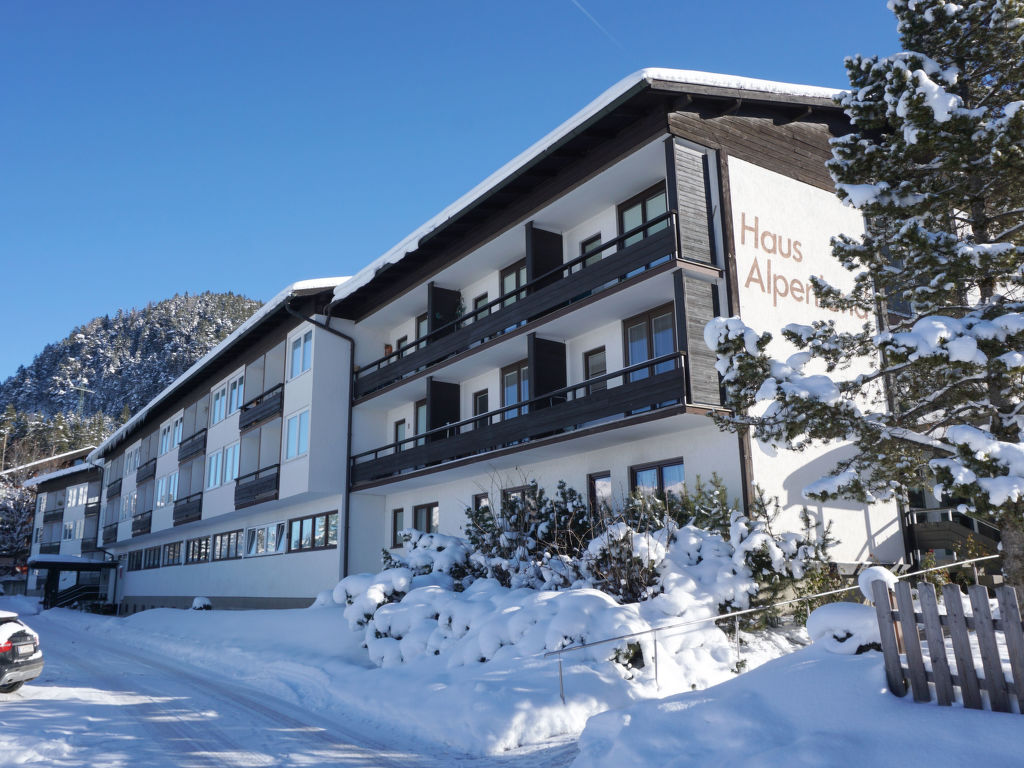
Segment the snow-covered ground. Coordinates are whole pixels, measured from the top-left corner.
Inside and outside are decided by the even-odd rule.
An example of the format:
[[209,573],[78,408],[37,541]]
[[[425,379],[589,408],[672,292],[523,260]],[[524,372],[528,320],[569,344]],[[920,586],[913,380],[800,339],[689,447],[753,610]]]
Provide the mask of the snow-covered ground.
[[[746,637],[740,652],[752,671],[707,690],[681,693],[623,679],[615,665],[565,659],[567,705],[559,700],[557,662],[539,657],[450,667],[428,657],[390,667],[374,667],[339,608],[238,612],[154,610],[121,619],[57,610],[31,616],[32,604],[22,598],[0,598],[0,609],[19,611],[40,634],[48,665],[42,677],[12,696],[0,697],[0,766],[301,766],[514,766],[518,768],[604,768],[703,765],[901,765],[958,766],[981,760],[986,766],[1018,765],[1024,722],[1020,716],[968,711],[895,698],[885,690],[881,654],[836,655],[817,645],[759,665],[796,647],[778,635]],[[520,741],[531,746],[502,751]]]

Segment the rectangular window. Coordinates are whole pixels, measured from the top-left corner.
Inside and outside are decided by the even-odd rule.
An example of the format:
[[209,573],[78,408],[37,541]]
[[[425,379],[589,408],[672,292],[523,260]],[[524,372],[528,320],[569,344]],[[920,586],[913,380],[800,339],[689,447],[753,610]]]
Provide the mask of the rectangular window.
[[524,296],[525,294],[517,290],[526,284],[526,263],[524,259],[507,267],[500,272],[500,295],[505,298],[502,303],[502,307],[510,305]]
[[586,256],[583,262],[583,267],[587,267],[602,260],[602,252],[596,250],[601,246],[602,239],[601,234],[596,234],[584,240],[580,244],[580,256]]
[[142,557],[143,553],[142,550],[134,550],[136,551],[129,552],[127,558],[127,571],[137,571],[142,569]]
[[306,454],[309,446],[309,411],[305,410],[287,419],[286,450],[286,459],[291,459]]
[[[604,346],[584,353],[584,376],[586,381],[597,377],[604,376],[607,372],[606,354]],[[607,389],[607,380],[595,382],[587,387],[587,394]]]
[[73,540],[75,537],[75,522],[68,522],[63,524],[63,531],[62,540]]
[[287,540],[285,535],[286,523],[282,521],[278,521],[261,526],[246,529],[245,556],[257,556],[282,553],[287,550]]
[[[624,341],[627,368],[649,360],[670,354],[676,350],[673,316],[673,306],[669,304],[631,318],[623,322]],[[652,367],[642,368],[629,373],[629,381],[636,381],[654,374],[662,373],[673,369],[676,361],[666,360]]]
[[206,490],[216,488],[221,484],[222,470],[222,454],[219,450],[207,455],[206,464],[207,475],[206,480]]
[[657,498],[667,502],[680,497],[684,489],[684,463],[682,459],[674,459],[658,463],[631,468],[631,484],[634,491],[638,494]]
[[[618,206],[619,234],[622,235],[643,225],[659,217],[667,212],[667,200],[664,183],[660,182],[651,188],[623,203]],[[647,237],[656,232],[668,227],[668,219],[663,219],[656,224],[646,228],[632,235],[623,242],[623,247],[627,247]]]
[[173,421],[172,436],[172,448],[177,447],[181,443],[183,436],[183,425],[184,417],[179,417]]
[[211,425],[216,424],[222,421],[226,418],[227,410],[227,386],[225,385],[216,390],[213,394],[212,399],[212,403],[210,412],[211,416]]
[[337,544],[338,513],[337,511],[289,520],[289,552],[335,548]]
[[[427,432],[427,410],[426,399],[416,402],[414,407],[415,431],[416,436]],[[425,438],[416,439],[416,445],[421,446],[425,444]]]
[[[501,370],[502,394],[502,406],[505,407],[529,400],[528,365],[527,361],[523,360]],[[512,418],[528,411],[528,405],[521,408],[515,408],[504,411],[502,419]]]
[[416,318],[416,340],[423,340],[417,345],[417,349],[422,349],[426,344],[425,339],[429,332],[428,315],[425,313]]
[[228,399],[227,412],[229,415],[239,410],[243,404],[244,390],[244,375],[240,375],[229,383],[228,388]]
[[489,494],[485,493],[474,494],[472,498],[472,506],[474,511],[479,511],[485,508],[489,509],[490,507]]
[[419,531],[426,533],[430,533],[436,531],[439,521],[439,508],[437,502],[423,505],[418,505],[413,508],[412,523],[412,527]]
[[392,509],[392,548],[398,548],[404,546],[400,532],[405,529],[404,514],[404,508]]
[[121,511],[120,520],[122,521],[130,519],[135,514],[137,497],[137,490],[132,490],[122,496],[121,505]]
[[589,494],[589,504],[591,513],[597,516],[603,516],[611,512],[612,506],[612,491],[611,476],[609,472],[594,473],[588,476]]
[[312,356],[312,330],[310,330],[292,339],[290,347],[289,379],[295,378],[306,371],[310,369]]
[[482,308],[488,304],[488,294],[484,293],[474,298],[473,301],[474,319],[481,319],[487,316],[490,313]]
[[[472,394],[473,416],[481,416],[489,411],[489,397],[488,390],[482,390]],[[482,428],[487,426],[488,422],[488,418],[482,418],[474,421],[474,428]]]
[[171,443],[172,429],[171,425],[166,425],[160,429],[159,444],[159,455],[165,455],[171,448]]
[[406,428],[407,424],[405,419],[394,422],[394,439],[396,452],[409,447],[408,445],[403,445],[403,442],[406,438]]
[[241,547],[243,534],[243,530],[235,530],[230,532],[219,534],[213,536],[212,551],[212,560],[219,560],[236,559],[242,557]]
[[412,350],[404,349],[408,342],[408,336],[402,336],[397,339],[395,343],[395,348],[398,353],[400,357],[403,357]]
[[168,476],[167,491],[167,503],[172,504],[177,500],[178,480],[178,471],[175,471]]
[[167,476],[164,476],[157,479],[155,487],[155,508],[161,508],[167,503],[166,496]]
[[223,482],[228,483],[233,481],[238,477],[239,469],[239,455],[240,457],[239,442],[234,442],[223,449]]
[[161,549],[158,545],[154,547],[146,548],[143,552],[143,569],[151,569],[160,567],[161,561]]
[[182,541],[164,544],[163,553],[163,566],[181,565]]
[[185,564],[191,564],[209,561],[209,551],[210,541],[209,537],[191,539],[186,541],[185,552]]

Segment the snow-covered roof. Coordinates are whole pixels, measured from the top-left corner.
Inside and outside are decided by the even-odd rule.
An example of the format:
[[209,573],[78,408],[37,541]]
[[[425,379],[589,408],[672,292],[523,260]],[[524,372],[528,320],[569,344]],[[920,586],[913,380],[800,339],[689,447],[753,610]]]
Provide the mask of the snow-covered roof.
[[22,487],[27,488],[33,488],[45,482],[76,474],[93,470],[99,469],[102,464],[102,460],[98,460],[95,464],[87,462],[60,469],[47,473],[32,477],[22,483]]
[[41,467],[53,463],[60,463],[64,461],[73,460],[80,457],[84,458],[88,454],[95,449],[95,446],[85,446],[87,447],[77,449],[38,460],[11,468],[0,472],[0,476],[30,471],[37,467]]
[[381,269],[402,260],[405,255],[415,250],[423,237],[437,229],[463,210],[481,198],[556,143],[576,130],[585,123],[634,91],[658,82],[757,94],[787,97],[794,99],[830,101],[842,91],[835,89],[688,70],[657,68],[646,68],[633,73],[607,90],[566,121],[496,171],[344,283],[334,289],[334,302],[341,301],[369,283]]
[[264,319],[284,305],[290,299],[299,295],[306,295],[337,287],[352,278],[346,277],[328,277],[295,282],[288,286],[267,302],[229,335],[165,388],[89,454],[88,461],[97,460],[107,450],[116,445],[129,433],[148,416],[152,409],[166,399],[213,360],[244,336]]

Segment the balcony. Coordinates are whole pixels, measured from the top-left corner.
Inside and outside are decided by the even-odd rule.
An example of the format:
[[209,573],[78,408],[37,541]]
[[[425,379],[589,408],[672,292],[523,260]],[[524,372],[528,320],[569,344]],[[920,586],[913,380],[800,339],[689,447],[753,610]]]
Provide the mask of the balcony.
[[85,517],[98,516],[100,512],[100,502],[98,501],[87,503],[85,507],[84,513]]
[[261,395],[243,404],[239,417],[239,431],[244,430],[277,416],[281,415],[283,411],[283,384],[279,384],[265,392]]
[[113,543],[117,541],[118,523],[112,523],[104,526],[102,530],[102,543],[105,545]]
[[[364,397],[423,368],[440,362],[483,342],[517,329],[527,322],[541,318],[603,290],[628,280],[668,258],[678,255],[673,212],[669,212],[535,278],[518,289],[435,329],[430,333],[361,368],[356,375],[355,398]],[[643,234],[642,240],[623,247],[624,242]],[[606,253],[605,257],[587,266],[596,255]]]
[[46,555],[59,554],[60,548],[60,543],[59,542],[41,542],[39,548],[39,553],[42,555]]
[[175,502],[173,512],[173,525],[176,526],[186,524],[200,519],[202,510],[202,492],[198,492]]
[[[974,546],[987,553],[996,553],[999,549],[1002,534],[997,527],[960,512],[955,508],[941,508],[939,509],[914,509],[907,512],[907,521],[913,543],[912,547],[922,553],[932,550],[944,550],[948,552],[967,552],[969,545],[968,540],[973,538]],[[938,560],[946,559],[943,555]]]
[[134,537],[149,534],[151,530],[152,516],[152,511],[147,511],[133,516],[131,523],[131,535]]
[[186,461],[205,452],[206,446],[207,431],[205,427],[198,431],[180,443],[178,450],[178,462],[181,463]]
[[664,407],[682,405],[685,401],[685,365],[683,353],[676,352],[544,394],[527,401],[507,406],[426,432],[413,437],[353,456],[351,460],[352,485],[398,477],[403,473],[512,446],[530,447],[530,443],[555,435],[569,434],[600,423],[604,425],[619,422],[624,426],[633,416],[645,416]]
[[107,499],[112,498],[120,495],[122,486],[122,478],[118,478],[107,483]]
[[234,496],[235,510],[278,498],[280,465],[276,464],[237,478]]
[[154,477],[156,473],[156,458],[152,458],[137,468],[135,480],[137,485]]
[[61,522],[63,518],[63,514],[64,510],[62,506],[58,508],[44,511],[43,518],[43,523]]

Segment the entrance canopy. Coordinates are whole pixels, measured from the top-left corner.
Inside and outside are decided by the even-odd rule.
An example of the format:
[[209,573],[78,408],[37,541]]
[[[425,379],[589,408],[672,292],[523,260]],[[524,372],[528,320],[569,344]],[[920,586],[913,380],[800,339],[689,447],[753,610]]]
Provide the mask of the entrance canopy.
[[106,560],[102,561],[87,559],[71,555],[38,555],[29,558],[28,563],[30,568],[66,571],[99,571],[117,567],[117,561]]

